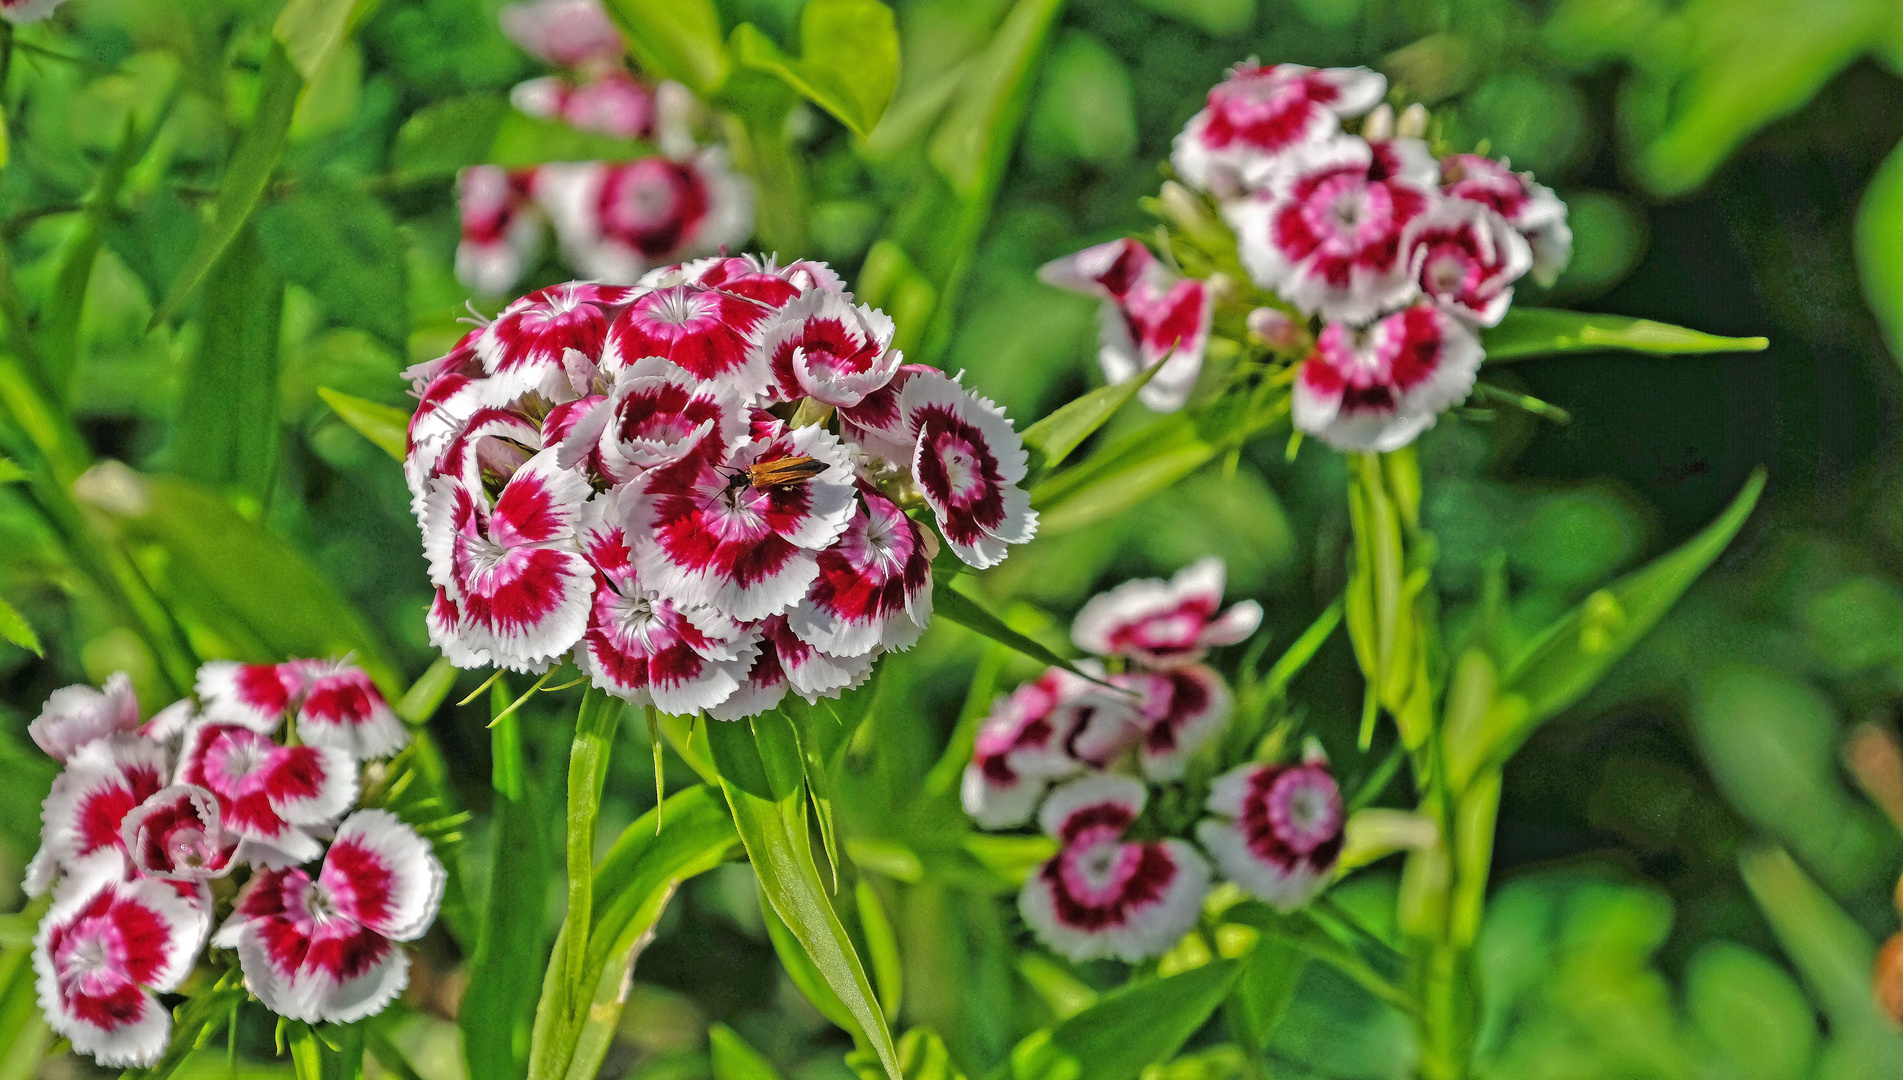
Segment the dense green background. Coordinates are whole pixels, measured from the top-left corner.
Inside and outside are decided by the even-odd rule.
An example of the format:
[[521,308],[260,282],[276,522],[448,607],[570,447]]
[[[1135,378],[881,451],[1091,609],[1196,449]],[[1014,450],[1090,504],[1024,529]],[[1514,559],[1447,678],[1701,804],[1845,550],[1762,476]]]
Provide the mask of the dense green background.
[[[1572,269],[1547,296],[1527,286],[1520,298],[1771,339],[1764,354],[1678,359],[1591,356],[1520,365],[1503,377],[1574,414],[1564,427],[1513,414],[1452,417],[1422,443],[1445,608],[1456,621],[1497,565],[1513,584],[1515,624],[1535,629],[1608,576],[1685,537],[1720,509],[1755,465],[1770,466],[1771,496],[1719,567],[1591,699],[1544,729],[1507,772],[1483,1040],[1490,1076],[1896,1076],[1895,1044],[1862,1029],[1860,951],[1894,931],[1899,833],[1838,762],[1846,731],[1866,721],[1893,732],[1903,688],[1903,495],[1897,472],[1898,369],[1882,321],[1903,311],[1903,177],[1878,174],[1903,131],[1903,15],[1876,0],[1569,0],[1072,0],[1043,53],[995,210],[958,266],[956,230],[907,200],[934,181],[916,149],[881,158],[816,111],[796,147],[807,177],[804,249],[857,277],[872,241],[896,234],[951,292],[932,333],[910,326],[913,354],[968,376],[1023,423],[1094,383],[1095,304],[1036,284],[1035,267],[1087,243],[1154,227],[1137,202],[1156,189],[1171,138],[1227,66],[1240,59],[1373,65],[1434,107],[1457,145],[1484,139],[1569,200],[1578,245]],[[113,204],[68,374],[72,413],[94,454],[205,481],[304,555],[357,609],[407,677],[433,660],[421,624],[427,584],[399,470],[318,400],[318,386],[401,405],[400,368],[451,341],[465,295],[449,273],[457,226],[449,178],[406,176],[390,155],[401,124],[432,101],[506,88],[539,69],[498,33],[492,0],[385,0],[294,121],[282,177],[266,195],[252,255],[261,289],[285,280],[281,316],[222,369],[208,359],[199,317],[145,333],[155,305],[192,246],[235,128],[253,101],[274,3],[69,0],[51,27],[23,32],[6,85],[11,154],[0,177],[0,229],[35,323],[49,322],[84,201],[131,114],[140,128],[177,92],[165,134]],[[1027,631],[1057,632],[1093,588],[1220,553],[1236,594],[1264,600],[1269,631],[1285,642],[1341,587],[1346,526],[1339,461],[1312,444],[1291,464],[1275,437],[1107,523],[1041,539],[984,579],[985,591]],[[729,1022],[791,1076],[841,1076],[844,1043],[778,971],[746,869],[730,866],[686,889],[646,956],[608,1075],[704,1076],[706,1024]],[[157,707],[159,674],[12,486],[0,485],[0,592],[40,630],[47,657],[0,645],[0,878],[11,883],[31,848],[45,772],[22,731],[50,689],[127,666]],[[1013,970],[1014,916],[982,893],[931,880],[882,886],[908,962],[907,1020],[934,1025],[974,1076],[1050,1012]],[[889,668],[883,701],[843,799],[847,832],[928,848],[957,815],[951,793],[923,781],[961,708],[981,644],[947,625]],[[1341,980],[1312,975],[1276,1039],[1277,1076],[1394,1076],[1406,1063],[1405,1027]],[[903,102],[985,41],[1009,5],[1003,0],[899,0]],[[1740,876],[1739,855],[1762,836],[1782,843],[1860,926],[1775,928]],[[1340,640],[1298,682],[1296,694],[1349,776],[1361,686]],[[463,854],[482,881],[490,768],[484,702],[434,722],[475,821]],[[525,726],[552,824],[568,733],[563,705],[534,703]],[[638,731],[615,760],[606,824],[615,828],[653,804],[653,781]],[[453,1075],[452,1026],[429,1020],[426,1007],[403,1037],[427,1080]],[[800,0],[727,0],[721,13],[793,45]],[[194,412],[244,399],[255,429],[209,445]],[[267,624],[286,573],[263,558],[244,569]],[[427,983],[453,1002],[456,956],[433,937]],[[1344,899],[1379,912],[1386,880],[1377,868]],[[1839,963],[1805,962],[1804,933],[1833,938]],[[1759,892],[1795,904],[1788,879],[1763,869]],[[255,624],[256,641],[212,628],[239,653],[277,639]]]

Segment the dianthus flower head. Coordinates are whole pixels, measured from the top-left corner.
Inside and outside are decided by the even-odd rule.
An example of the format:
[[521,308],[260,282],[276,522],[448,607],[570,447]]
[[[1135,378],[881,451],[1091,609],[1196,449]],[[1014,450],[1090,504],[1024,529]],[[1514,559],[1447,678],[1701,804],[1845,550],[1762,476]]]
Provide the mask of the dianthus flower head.
[[1206,807],[1216,816],[1199,823],[1196,835],[1224,875],[1252,895],[1288,912],[1305,904],[1330,883],[1344,838],[1344,813],[1339,789],[1323,760],[1309,760],[1297,765],[1243,765],[1215,779]]
[[1174,274],[1137,241],[1126,239],[1099,245],[1049,263],[1040,270],[1040,277],[1049,284],[1102,298],[1099,362],[1109,384],[1119,384],[1160,363],[1164,367],[1138,392],[1144,403],[1159,411],[1172,411],[1185,405],[1201,370],[1215,304],[1207,282]]
[[1472,389],[1483,355],[1477,336],[1456,318],[1430,303],[1418,303],[1359,330],[1343,323],[1330,323],[1323,329],[1310,356],[1303,362],[1293,390],[1293,422],[1296,428],[1342,450],[1392,451],[1406,445],[1435,423],[1440,412],[1464,400]]
[[625,44],[613,21],[599,0],[528,0],[505,7],[498,17],[504,32],[522,49],[546,63],[571,68],[591,67],[618,61],[625,50]]
[[1223,611],[1221,606],[1226,570],[1221,559],[1211,556],[1183,569],[1172,580],[1144,579],[1127,582],[1090,600],[1074,619],[1072,637],[1078,648],[1095,655],[1128,657],[1153,668],[1167,668],[1196,662],[1212,647],[1238,643],[1255,632],[1263,616],[1262,608],[1253,601],[1242,601]]
[[[964,772],[961,794],[965,811],[987,829],[1015,827],[1031,820],[1052,782],[1083,772],[1103,768],[1124,753],[1142,734],[1137,698],[1053,666],[1038,679],[999,699],[977,733],[972,760]],[[1102,671],[1086,660],[1079,669],[1100,676]]]
[[1234,194],[1281,156],[1305,144],[1326,139],[1339,131],[1341,118],[1362,115],[1379,103],[1387,87],[1384,77],[1366,69],[1315,69],[1292,64],[1260,65],[1250,62],[1233,67],[1225,80],[1209,91],[1206,107],[1195,115],[1176,138],[1171,160],[1178,175],[1191,186],[1223,196]]
[[564,255],[577,270],[597,280],[632,283],[655,267],[687,257],[712,253],[743,241],[753,230],[753,201],[745,180],[732,171],[722,147],[705,147],[683,157],[655,156],[627,162],[552,163],[538,168],[534,195],[552,223]]
[[1442,191],[1451,198],[1477,203],[1496,212],[1526,238],[1532,252],[1531,272],[1536,282],[1550,286],[1571,257],[1572,237],[1565,204],[1548,188],[1535,182],[1530,173],[1514,173],[1505,163],[1470,154],[1449,155],[1440,162]]

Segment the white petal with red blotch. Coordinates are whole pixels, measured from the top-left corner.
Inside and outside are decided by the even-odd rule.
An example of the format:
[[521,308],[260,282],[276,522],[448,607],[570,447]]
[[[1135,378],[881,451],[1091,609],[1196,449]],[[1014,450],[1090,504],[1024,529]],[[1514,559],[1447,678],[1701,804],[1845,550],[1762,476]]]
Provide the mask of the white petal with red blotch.
[[528,196],[530,181],[527,174],[514,174],[495,165],[476,165],[463,170],[457,181],[462,232],[455,255],[455,272],[459,281],[478,294],[494,297],[509,292],[539,254],[546,227]]
[[697,379],[720,382],[743,395],[756,395],[765,389],[772,375],[764,359],[751,348],[753,337],[771,309],[745,297],[692,285],[682,285],[650,291],[629,305],[609,331],[603,367],[616,372],[644,357],[657,356],[668,360]]
[[188,733],[175,782],[205,787],[217,797],[223,827],[246,843],[237,858],[254,859],[266,865],[289,865],[313,860],[321,850],[307,826],[322,826],[340,817],[357,798],[358,778],[354,760],[345,751],[310,746],[282,747],[256,731],[231,725],[203,724]]
[[943,534],[961,560],[983,570],[1004,560],[1010,544],[1026,543],[1035,535],[1037,515],[1030,507],[1029,494],[1018,486],[1026,472],[1027,456],[1021,440],[1000,407],[963,389],[957,382],[938,373],[921,373],[906,383],[899,401],[907,428],[918,437],[911,470],[922,495],[934,511]]
[[437,915],[447,876],[428,841],[394,815],[384,810],[360,810],[343,821],[331,843],[317,882],[328,892],[337,910],[368,929],[394,941],[411,941],[423,935]]
[[201,714],[211,721],[239,725],[267,734],[276,730],[286,712],[303,692],[304,680],[298,670],[288,665],[246,664],[230,661],[210,661],[201,666],[196,677],[195,690],[201,702]]
[[598,289],[587,290],[570,283],[541,289],[512,303],[484,329],[474,345],[491,380],[486,388],[492,402],[511,400],[531,391],[553,402],[574,396],[565,374],[564,352],[571,347],[590,357],[600,356],[617,296],[609,295],[607,304]]
[[912,379],[924,373],[939,374],[938,370],[925,365],[901,365],[887,384],[869,394],[855,407],[839,411],[841,435],[855,446],[892,468],[909,473],[917,444],[917,432],[908,429],[901,407],[901,396],[904,386]]
[[425,619],[431,645],[440,651],[454,665],[462,669],[494,666],[490,655],[482,643],[483,639],[479,630],[468,625],[462,616],[460,606],[443,587],[437,586]]
[[587,631],[576,651],[576,662],[597,688],[638,703],[650,703],[672,715],[688,715],[727,699],[741,685],[757,651],[757,635],[705,608],[686,613],[669,601],[641,588],[631,575],[620,586],[605,581],[596,591]]
[[1572,238],[1565,204],[1548,188],[1533,181],[1530,173],[1515,173],[1505,163],[1469,154],[1458,154],[1441,159],[1442,190],[1452,198],[1476,202],[1495,210],[1523,235],[1530,245],[1532,258],[1531,273],[1538,283],[1550,286],[1571,258]]
[[442,356],[414,364],[401,371],[399,376],[410,383],[412,396],[421,397],[428,386],[447,375],[455,374],[469,379],[483,376],[482,364],[473,345],[482,332],[480,324],[468,331]]
[[[628,523],[636,544],[635,562],[644,584],[683,607],[709,607],[730,618],[746,622],[787,611],[799,602],[819,572],[814,552],[832,544],[850,521],[856,496],[848,453],[835,437],[815,425],[738,448],[722,469],[693,459],[650,473],[631,507]],[[826,465],[825,471],[801,482],[762,489],[746,484],[744,469],[796,457]]]
[[826,652],[840,656],[860,656],[876,648],[898,652],[913,646],[931,617],[931,562],[921,531],[894,502],[869,489],[862,489],[853,517],[838,541],[818,555],[819,572],[804,600],[787,617],[787,624],[801,639]]
[[135,735],[120,735],[87,743],[69,758],[65,769],[55,779],[42,807],[41,854],[44,878],[47,870],[58,873],[102,852],[120,850],[123,820],[138,806],[166,786],[169,761],[164,745]]
[[830,655],[804,642],[788,628],[784,617],[776,616],[765,619],[761,626],[763,640],[771,643],[777,654],[779,665],[789,686],[810,704],[823,697],[835,698],[843,691],[860,685],[869,674],[877,653],[869,652],[853,657]]
[[143,875],[177,881],[195,882],[225,875],[231,866],[238,839],[223,829],[216,796],[208,790],[194,785],[174,785],[157,792],[131,811],[121,824],[121,839],[133,869]]
[[139,709],[128,674],[118,671],[107,678],[101,689],[79,684],[53,691],[38,717],[28,727],[29,735],[40,748],[57,761],[65,762],[82,747],[98,739],[135,730],[140,722]]
[[1194,116],[1175,140],[1171,160],[1179,177],[1190,185],[1229,198],[1249,185],[1250,178],[1297,146],[1336,135],[1341,117],[1361,115],[1378,105],[1386,91],[1386,81],[1381,75],[1363,68],[1320,70],[1291,64],[1263,66],[1244,64],[1232,69],[1225,80],[1209,91],[1206,107]]
[[484,407],[475,411],[460,431],[447,442],[432,470],[432,474],[455,477],[474,491],[503,484],[531,457],[544,447],[540,426],[526,416],[514,410]]
[[1221,676],[1205,665],[1191,663],[1157,672],[1135,671],[1112,677],[1114,684],[1138,692],[1144,733],[1138,745],[1138,761],[1144,777],[1159,783],[1181,779],[1192,756],[1228,726],[1233,704],[1232,694]]
[[412,509],[420,518],[428,483],[436,474],[437,467],[448,443],[476,412],[484,407],[486,379],[481,378],[479,364],[477,377],[454,371],[442,375],[422,389],[418,406],[410,421],[404,475],[412,496]]
[[890,381],[902,361],[901,355],[890,347],[895,330],[891,319],[880,311],[865,305],[854,306],[848,298],[829,290],[813,289],[786,303],[760,326],[755,351],[773,373],[774,396],[783,401],[811,397],[835,407],[850,408]]
[[1498,214],[1484,205],[1460,199],[1446,199],[1421,218],[1409,239],[1423,294],[1466,321],[1479,326],[1496,326],[1511,304],[1514,282],[1533,266],[1528,242]]
[[206,914],[166,882],[74,878],[61,886],[35,937],[34,964],[39,1005],[50,1027],[104,1067],[123,1068],[155,1065],[168,1046],[171,1016],[153,993],[174,990],[190,972],[205,935]]
[[1092,830],[1108,829],[1120,836],[1141,814],[1147,802],[1147,788],[1140,779],[1108,773],[1099,773],[1073,781],[1053,791],[1038,814],[1039,827],[1049,836],[1067,843]]
[[138,731],[142,736],[165,744],[169,747],[174,746],[178,739],[199,717],[196,701],[186,698],[157,711]]
[[1207,802],[1208,810],[1223,816],[1198,823],[1197,836],[1222,873],[1245,891],[1287,912],[1310,901],[1331,880],[1343,841],[1344,815],[1338,786],[1325,767],[1317,762],[1300,765],[1245,765],[1216,778]]
[[776,706],[784,699],[790,687],[776,649],[770,640],[762,639],[737,688],[722,700],[704,710],[708,718],[719,721],[733,721],[759,715]]
[[649,469],[674,463],[694,453],[711,464],[723,463],[728,447],[746,436],[748,414],[742,393],[718,382],[704,382],[672,362],[658,357],[644,357],[618,371],[599,437],[599,457],[610,479],[623,483]]
[[1211,647],[1237,643],[1253,633],[1262,619],[1262,609],[1253,601],[1244,601],[1219,614],[1226,570],[1221,559],[1211,555],[1185,568],[1167,583],[1159,579],[1135,579],[1090,599],[1073,622],[1072,638],[1079,648],[1094,655],[1132,657],[1153,668],[1196,661]]
[[409,742],[409,732],[367,674],[354,666],[315,677],[309,685],[297,715],[297,737],[306,744],[342,749],[360,761],[388,757],[400,750]]
[[[1131,745],[1141,732],[1134,699],[1055,667],[996,702],[975,739],[973,759],[964,773],[961,796],[965,810],[984,828],[1004,828],[1023,824],[1031,818],[1050,781],[1089,768],[1102,768]],[[1101,677],[1101,670],[1085,660],[1081,668]]]
[[579,67],[618,60],[626,48],[618,29],[599,0],[528,0],[503,7],[498,18],[504,33],[520,47],[542,61],[564,67]]
[[1406,257],[1406,234],[1437,198],[1431,180],[1434,160],[1419,140],[1395,139],[1375,146],[1349,135],[1292,149],[1264,188],[1225,205],[1224,214],[1237,235],[1239,257],[1255,283],[1278,293],[1304,312],[1351,322],[1365,321],[1411,300],[1418,290],[1413,266]]
[[711,258],[687,264],[689,275],[686,280],[746,296],[777,309],[793,298],[815,289],[826,290],[850,299],[844,280],[823,261],[798,260],[781,267],[774,256],[761,257],[753,254],[743,255]]
[[1293,426],[1340,450],[1394,451],[1408,444],[1435,422],[1441,412],[1467,398],[1484,355],[1477,336],[1457,319],[1429,304],[1417,304],[1358,331],[1336,322],[1324,328],[1310,357],[1304,362],[1292,392]]
[[393,942],[338,911],[336,901],[321,879],[315,882],[301,869],[283,869],[255,874],[239,897],[234,912],[212,940],[215,947],[237,949],[247,988],[269,1009],[281,1016],[310,1023],[347,1023],[380,1012],[407,986],[408,958]]
[[1052,286],[1112,301],[1121,300],[1158,262],[1147,246],[1136,240],[1125,238],[1090,247],[1046,264],[1037,271],[1039,279]]
[[1215,307],[1206,281],[1174,278],[1158,266],[1131,286],[1120,300],[1106,305],[1102,312],[1099,361],[1108,383],[1117,385],[1158,364],[1163,366],[1138,393],[1145,404],[1157,411],[1174,411],[1186,404],[1200,374]]

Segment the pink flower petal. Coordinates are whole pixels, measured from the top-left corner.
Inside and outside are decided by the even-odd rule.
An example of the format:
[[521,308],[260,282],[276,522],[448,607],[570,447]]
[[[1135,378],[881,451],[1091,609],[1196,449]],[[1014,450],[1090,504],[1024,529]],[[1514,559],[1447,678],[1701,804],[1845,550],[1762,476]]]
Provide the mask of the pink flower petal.
[[122,671],[108,677],[101,690],[79,684],[53,691],[39,715],[28,727],[29,734],[37,745],[50,756],[64,764],[82,747],[98,739],[135,730],[140,722],[138,704],[128,676]]
[[854,515],[836,543],[818,555],[818,574],[804,601],[787,616],[788,626],[804,641],[834,656],[861,656],[875,649],[901,651],[914,645],[931,616],[931,560],[919,528],[894,502],[864,487]]
[[1455,318],[1429,304],[1418,304],[1383,319],[1361,332],[1335,322],[1324,328],[1310,357],[1304,362],[1293,390],[1294,426],[1338,449],[1392,451],[1406,445],[1435,423],[1441,412],[1467,398],[1484,354],[1476,336]]
[[168,757],[163,744],[135,736],[120,735],[87,743],[69,758],[65,770],[55,778],[42,810],[41,857],[53,872],[65,871],[102,852],[123,852],[122,825],[132,811],[167,785]]
[[773,372],[775,396],[784,401],[810,397],[841,408],[856,406],[868,395],[889,383],[903,359],[890,345],[895,331],[892,321],[884,313],[864,305],[854,306],[847,297],[829,290],[813,289],[786,303],[761,326],[756,352]]
[[1114,684],[1138,692],[1144,732],[1139,745],[1139,764],[1146,779],[1161,783],[1181,779],[1191,757],[1227,727],[1233,703],[1229,688],[1220,675],[1202,664],[1176,666],[1159,672],[1131,672],[1111,678]]
[[409,743],[409,732],[366,673],[351,666],[312,679],[297,715],[298,738],[309,745],[341,749],[360,761],[390,757]]
[[1194,116],[1175,140],[1171,163],[1186,184],[1227,197],[1237,193],[1284,155],[1306,143],[1326,139],[1339,131],[1339,119],[1367,112],[1380,102],[1387,88],[1384,77],[1366,69],[1314,69],[1291,64],[1264,66],[1245,64],[1232,69],[1225,81],[1210,90],[1206,108]]
[[121,842],[128,853],[132,866],[139,874],[171,880],[195,882],[227,874],[238,840],[223,830],[216,796],[206,789],[192,785],[174,785],[158,791],[125,816],[121,826]]
[[265,734],[275,731],[303,689],[304,679],[297,670],[287,665],[245,664],[229,661],[210,661],[201,666],[197,674],[195,690],[201,702],[201,714],[211,721],[240,725]]
[[335,910],[369,930],[394,941],[411,941],[421,936],[437,916],[447,875],[428,842],[394,815],[382,810],[359,810],[344,820],[331,844],[317,881],[328,893]]
[[1237,643],[1251,635],[1262,620],[1260,605],[1246,600],[1219,614],[1226,572],[1221,559],[1212,556],[1186,567],[1167,583],[1157,579],[1131,580],[1091,599],[1073,622],[1072,640],[1080,649],[1096,655],[1129,657],[1155,669],[1198,661],[1210,647]]

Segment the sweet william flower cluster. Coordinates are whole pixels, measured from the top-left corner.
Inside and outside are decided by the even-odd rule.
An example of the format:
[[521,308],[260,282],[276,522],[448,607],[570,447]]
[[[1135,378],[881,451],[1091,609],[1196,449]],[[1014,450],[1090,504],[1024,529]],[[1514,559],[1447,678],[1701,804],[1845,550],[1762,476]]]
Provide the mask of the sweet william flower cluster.
[[[1551,191],[1501,162],[1471,154],[1436,155],[1425,141],[1426,115],[1417,105],[1395,118],[1382,76],[1366,69],[1323,69],[1249,63],[1234,68],[1176,139],[1171,162],[1181,182],[1213,199],[1234,234],[1241,266],[1266,299],[1246,320],[1253,335],[1275,349],[1302,357],[1293,390],[1293,424],[1339,449],[1387,451],[1406,445],[1470,393],[1483,355],[1478,329],[1498,324],[1511,303],[1514,282],[1528,274],[1549,285],[1571,254],[1565,206]],[[1182,407],[1201,369],[1218,291],[1210,281],[1182,277],[1136,240],[1120,240],[1086,250],[1045,267],[1046,281],[1105,300],[1101,363],[1112,383],[1161,363],[1142,396],[1159,410]],[[1358,117],[1358,132],[1343,128]]]
[[29,730],[35,742],[63,766],[44,805],[41,847],[28,871],[28,892],[53,895],[34,942],[39,1003],[50,1027],[103,1066],[136,1067],[156,1064],[169,1043],[171,1014],[157,995],[179,989],[206,949],[233,951],[249,992],[278,1015],[311,1023],[353,1021],[383,1010],[407,984],[409,960],[398,944],[420,937],[436,917],[446,875],[426,840],[385,810],[358,808],[362,763],[390,756],[408,742],[405,728],[365,673],[341,662],[300,660],[278,665],[207,664],[197,673],[197,701],[183,700],[144,720],[124,674],[112,676],[101,690],[79,685],[55,692]]
[[694,120],[699,107],[685,87],[673,82],[651,83],[631,75],[625,65],[625,43],[598,0],[531,0],[502,9],[501,27],[520,47],[560,72],[522,82],[510,93],[514,108],[525,114],[595,133],[655,143],[660,153],[626,162],[557,162],[521,170],[485,164],[464,170],[458,181],[463,234],[455,256],[458,278],[481,295],[506,295],[535,264],[551,230],[564,259],[585,277],[629,284],[652,267],[740,245],[752,231],[753,203],[747,183],[730,168],[724,147],[697,144]]
[[824,264],[723,256],[654,271],[632,288],[573,283],[530,293],[466,336],[450,354],[410,371],[420,403],[412,419],[406,467],[437,597],[428,618],[432,639],[455,664],[538,671],[572,659],[603,691],[669,712],[732,719],[764,712],[791,691],[812,702],[858,684],[882,652],[910,648],[930,618],[935,533],[908,510],[934,521],[953,554],[974,567],[990,567],[1034,533],[1023,445],[1000,409],[934,368],[903,364],[888,317],[854,300]]
[[1144,816],[1151,788],[1181,785],[1193,759],[1229,727],[1234,696],[1224,679],[1202,661],[1210,648],[1242,642],[1258,628],[1263,612],[1253,601],[1221,609],[1224,565],[1212,557],[1184,569],[1172,580],[1131,581],[1089,601],[1073,623],[1073,641],[1084,651],[1120,667],[1112,674],[1095,659],[1079,665],[1098,682],[1055,668],[997,702],[978,735],[962,788],[964,808],[982,827],[996,829],[1035,823],[1060,845],[1058,853],[1030,875],[1019,896],[1020,912],[1040,941],[1073,960],[1114,957],[1132,963],[1164,953],[1194,926],[1215,874],[1286,911],[1304,904],[1329,881],[1341,848],[1344,822],[1340,793],[1324,762],[1314,757],[1297,764],[1247,763],[1213,779],[1193,838],[1163,834],[1163,824]]

